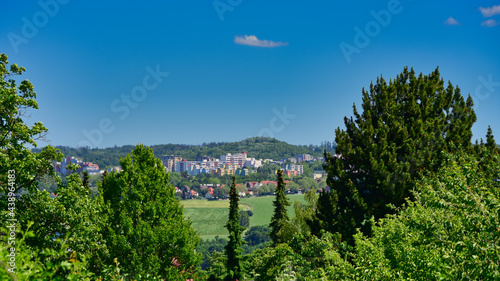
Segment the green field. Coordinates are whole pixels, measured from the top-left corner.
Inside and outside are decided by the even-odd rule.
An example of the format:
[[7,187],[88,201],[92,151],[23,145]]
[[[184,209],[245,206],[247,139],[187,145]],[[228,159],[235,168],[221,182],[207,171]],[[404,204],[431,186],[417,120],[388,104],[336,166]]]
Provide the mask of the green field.
[[[228,234],[224,226],[228,219],[229,209],[229,200],[212,201],[204,200],[184,200],[180,202],[184,205],[185,212],[185,216],[192,220],[194,229],[198,232],[203,239],[211,239],[216,236],[227,236]],[[274,208],[272,204],[274,200],[275,196],[264,196],[266,197],[246,198],[240,199],[240,210],[252,210],[253,216],[249,218],[251,226],[261,225],[265,225],[269,224],[273,214]],[[304,195],[289,195],[288,197],[293,204],[287,209],[290,217],[294,217],[293,203],[296,199],[300,202],[304,202]]]

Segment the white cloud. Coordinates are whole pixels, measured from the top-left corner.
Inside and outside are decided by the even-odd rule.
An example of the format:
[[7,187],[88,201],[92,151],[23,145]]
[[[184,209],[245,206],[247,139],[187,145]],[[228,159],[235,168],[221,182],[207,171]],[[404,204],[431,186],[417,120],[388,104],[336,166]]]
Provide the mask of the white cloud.
[[495,26],[499,24],[496,20],[492,19],[488,19],[490,20],[483,21],[481,24],[481,26],[490,27],[491,27]]
[[287,46],[289,42],[276,42],[268,40],[262,40],[258,39],[255,35],[246,35],[242,36],[235,36],[234,42],[237,44],[244,45],[261,47],[274,48],[272,47]]
[[484,17],[492,17],[492,16],[500,14],[500,5],[495,5],[497,6],[487,7],[488,8],[479,7],[479,9]]
[[460,25],[460,23],[452,17],[450,17],[445,21],[443,22],[447,25]]

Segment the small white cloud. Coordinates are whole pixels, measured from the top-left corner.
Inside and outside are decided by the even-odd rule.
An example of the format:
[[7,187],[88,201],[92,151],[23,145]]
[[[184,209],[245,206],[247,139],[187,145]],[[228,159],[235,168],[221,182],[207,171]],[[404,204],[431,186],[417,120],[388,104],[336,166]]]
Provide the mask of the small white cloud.
[[261,47],[274,48],[272,47],[287,46],[289,42],[276,42],[269,40],[262,40],[258,39],[255,35],[246,35],[242,36],[235,36],[234,42],[237,44],[244,45]]
[[484,17],[492,17],[492,16],[500,14],[500,5],[495,5],[497,6],[487,7],[488,8],[479,7],[479,9]]
[[447,25],[460,25],[460,23],[452,17],[450,17],[445,21],[443,22]]
[[481,24],[481,26],[490,27],[491,27],[495,26],[499,24],[496,20],[492,19],[488,19],[490,20],[483,21]]

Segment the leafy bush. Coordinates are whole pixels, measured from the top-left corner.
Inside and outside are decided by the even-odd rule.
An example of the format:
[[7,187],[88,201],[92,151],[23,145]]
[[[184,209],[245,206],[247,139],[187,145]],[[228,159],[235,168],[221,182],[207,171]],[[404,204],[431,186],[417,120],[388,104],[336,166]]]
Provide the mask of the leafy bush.
[[[498,280],[500,276],[500,220],[500,190],[491,177],[479,171],[477,161],[474,157],[463,154],[445,154],[446,164],[436,175],[430,174],[418,183],[419,193],[415,193],[415,202],[408,202],[408,206],[397,215],[380,220],[374,230],[374,237],[368,238],[356,234],[356,255],[355,262],[364,280],[401,280],[406,279],[433,280],[441,279],[452,280]],[[499,157],[489,164],[499,173]]]

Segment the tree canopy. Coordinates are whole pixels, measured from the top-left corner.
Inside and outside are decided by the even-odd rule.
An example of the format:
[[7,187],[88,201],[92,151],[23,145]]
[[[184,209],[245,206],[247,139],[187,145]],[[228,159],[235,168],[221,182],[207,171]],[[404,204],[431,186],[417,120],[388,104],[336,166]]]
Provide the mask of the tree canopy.
[[9,170],[15,171],[16,177],[16,181],[15,192],[23,188],[31,191],[36,190],[38,184],[37,179],[46,174],[54,175],[54,170],[51,165],[53,161],[62,159],[62,155],[53,146],[47,146],[38,153],[33,153],[28,146],[37,147],[39,140],[45,140],[45,135],[48,129],[40,122],[36,122],[31,126],[27,125],[25,122],[29,110],[39,109],[36,100],[36,93],[33,85],[30,81],[26,80],[17,83],[14,77],[22,75],[27,69],[14,63],[9,66],[7,55],[0,53],[0,188],[0,192],[7,194],[7,186]]
[[150,274],[154,276],[173,276],[177,277],[196,269],[200,261],[200,257],[194,252],[200,238],[191,226],[191,222],[184,218],[182,204],[174,197],[174,188],[168,182],[168,176],[165,172],[160,160],[154,157],[153,150],[143,145],[138,145],[129,155],[120,161],[123,171],[119,173],[110,173],[103,180],[101,187],[102,200],[108,211],[102,215],[107,217],[107,229],[105,233],[111,258],[116,258],[132,276],[136,276]]
[[352,237],[358,227],[367,235],[370,231],[370,218],[379,219],[404,203],[406,198],[412,197],[413,181],[419,177],[419,173],[426,170],[436,171],[441,165],[440,154],[442,150],[451,151],[457,146],[467,150],[471,150],[472,125],[476,120],[471,97],[464,99],[458,86],[454,87],[449,81],[447,87],[440,75],[438,68],[428,75],[417,75],[406,67],[395,79],[390,79],[389,83],[381,77],[371,84],[369,91],[362,89],[362,113],[358,112],[356,105],[353,106],[353,117],[344,119],[346,130],[336,129],[337,155],[326,154],[325,169],[328,173],[327,183],[333,190],[329,193],[325,193],[321,196],[329,196],[331,200],[320,200],[317,202],[330,202],[332,208],[327,208],[322,216],[333,219],[325,222],[331,230],[341,233],[344,239],[353,243]]

